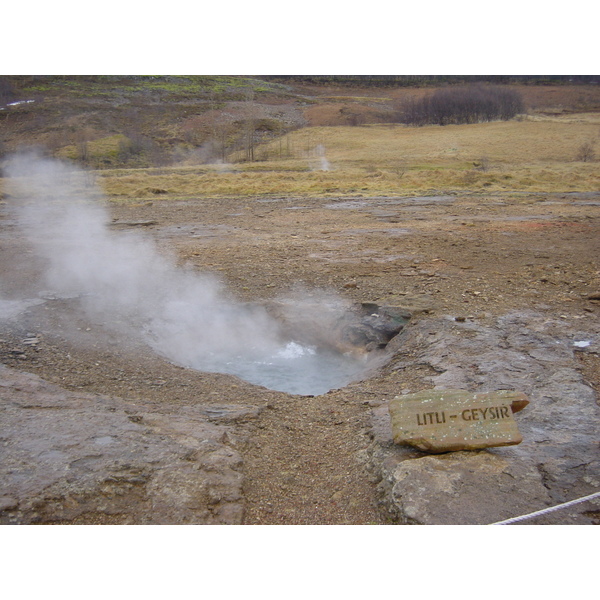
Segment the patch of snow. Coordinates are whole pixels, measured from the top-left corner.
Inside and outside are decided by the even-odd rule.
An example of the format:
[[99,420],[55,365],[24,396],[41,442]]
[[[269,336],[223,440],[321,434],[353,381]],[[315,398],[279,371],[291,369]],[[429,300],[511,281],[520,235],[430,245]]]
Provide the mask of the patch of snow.
[[3,107],[0,107],[0,110],[4,110],[7,108],[5,107],[13,106],[17,106],[22,104],[26,104],[35,102],[35,100],[23,100],[21,101],[17,101],[10,103]]
[[10,103],[6,106],[14,106],[22,104],[32,103],[36,101],[34,100],[21,100],[23,101],[18,101],[11,103]]
[[587,347],[591,345],[591,342],[589,341],[578,341],[573,344],[576,347],[583,348]]

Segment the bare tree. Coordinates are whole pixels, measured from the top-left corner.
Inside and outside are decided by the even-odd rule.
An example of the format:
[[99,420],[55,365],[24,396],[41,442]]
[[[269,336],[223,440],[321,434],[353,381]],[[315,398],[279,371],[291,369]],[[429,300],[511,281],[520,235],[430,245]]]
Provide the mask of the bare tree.
[[441,125],[474,123],[495,120],[507,120],[514,117],[523,110],[523,102],[521,96],[516,90],[495,86],[472,85],[467,87],[449,87],[440,89],[420,99],[411,99],[403,105],[401,112],[401,122],[413,125],[437,124]]
[[595,146],[594,141],[589,141],[582,144],[579,148],[576,157],[576,161],[589,162],[593,162],[595,159]]
[[212,128],[212,142],[211,146],[213,149],[215,155],[223,162],[227,162],[227,157],[232,145],[232,138],[235,132],[235,117],[231,114],[224,111],[214,122]]
[[76,151],[77,160],[84,164],[88,164],[91,158],[90,154],[90,150],[88,142],[93,138],[93,132],[87,127],[77,130],[74,135],[74,143]]
[[12,101],[15,97],[15,93],[13,85],[6,77],[0,77],[0,106],[7,104]]

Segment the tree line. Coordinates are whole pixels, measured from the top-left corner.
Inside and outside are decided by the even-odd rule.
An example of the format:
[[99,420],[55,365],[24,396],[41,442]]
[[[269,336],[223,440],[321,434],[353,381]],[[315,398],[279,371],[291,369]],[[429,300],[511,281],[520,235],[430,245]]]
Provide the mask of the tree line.
[[300,82],[318,85],[340,85],[386,87],[404,87],[436,86],[450,84],[461,84],[484,83],[501,85],[512,84],[552,85],[569,84],[600,84],[600,75],[266,75],[262,75],[261,79],[284,83],[289,82]]
[[457,124],[469,124],[497,120],[509,120],[525,110],[521,94],[516,90],[508,87],[472,85],[468,86],[441,88],[430,94],[418,99],[411,98],[403,102],[398,113],[398,121],[405,124],[418,126],[432,124],[442,125]]

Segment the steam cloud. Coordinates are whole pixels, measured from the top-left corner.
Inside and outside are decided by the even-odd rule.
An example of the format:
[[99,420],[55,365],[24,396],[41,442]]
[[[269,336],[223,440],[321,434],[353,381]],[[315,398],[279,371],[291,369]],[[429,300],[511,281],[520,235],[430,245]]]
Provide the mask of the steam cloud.
[[[127,330],[127,335],[139,336],[158,353],[182,366],[235,374],[250,381],[294,393],[313,393],[313,389],[304,386],[278,387],[262,383],[258,370],[289,370],[290,361],[305,360],[301,381],[323,379],[320,370],[329,368],[311,347],[284,338],[279,321],[270,316],[264,307],[235,302],[215,277],[176,265],[175,258],[160,251],[152,240],[135,232],[111,231],[109,215],[100,192],[89,180],[89,174],[63,163],[33,155],[17,155],[6,162],[5,173],[9,178],[9,190],[14,199],[15,218],[34,249],[47,263],[44,283],[54,294],[78,296],[87,315],[110,329]],[[321,393],[334,386],[329,382],[322,382]],[[352,378],[348,372],[342,376],[344,385]],[[357,368],[344,363],[342,371]]]
[[241,346],[262,351],[278,343],[277,325],[265,312],[229,301],[220,283],[209,275],[200,275],[175,265],[175,259],[160,252],[152,241],[136,233],[110,232],[108,225],[110,221],[107,209],[98,202],[98,192],[86,184],[86,174],[55,161],[26,156],[11,159],[6,170],[23,202],[17,212],[19,223],[34,247],[47,259],[46,284],[58,294],[80,294],[88,312],[96,318],[137,324],[145,329],[148,338],[157,349],[169,348],[173,358],[181,358],[197,352],[227,353]]
[[329,171],[331,167],[330,163],[326,157],[325,147],[323,145],[319,144],[315,149],[316,156],[319,157],[318,164],[313,170]]

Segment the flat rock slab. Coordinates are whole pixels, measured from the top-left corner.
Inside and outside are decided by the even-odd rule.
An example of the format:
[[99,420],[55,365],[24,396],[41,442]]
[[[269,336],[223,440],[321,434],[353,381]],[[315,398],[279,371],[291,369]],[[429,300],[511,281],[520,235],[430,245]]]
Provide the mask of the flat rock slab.
[[523,440],[512,414],[525,407],[529,403],[526,395],[520,392],[505,390],[477,393],[460,390],[427,390],[421,392],[395,397],[389,404],[394,443],[412,446],[426,452],[435,453],[463,450],[471,450],[519,444]]
[[[531,507],[542,508],[550,506],[552,502],[539,471],[532,465],[493,454],[489,451],[483,450],[476,452],[459,452],[404,461],[398,465],[393,474],[392,501],[398,509],[403,524],[456,525],[484,525],[531,512]],[[537,518],[535,524],[544,524],[543,518]]]
[[[475,319],[459,322],[447,317],[414,320],[402,333],[391,341],[389,351],[396,352],[394,361],[385,368],[398,382],[420,369],[431,390],[455,389],[488,391],[501,390],[520,390],[531,402],[516,418],[523,440],[520,444],[477,451],[455,452],[426,456],[414,448],[393,443],[389,401],[383,400],[373,410],[373,442],[370,452],[374,471],[382,476],[379,486],[382,504],[394,521],[427,524],[450,523],[491,523],[533,512],[592,494],[600,490],[600,459],[598,451],[598,427],[600,408],[597,394],[583,375],[578,357],[599,352],[600,324],[596,318],[555,318],[549,313],[526,310],[511,312],[486,322]],[[524,521],[523,524],[589,525],[598,524],[598,499]],[[492,467],[486,455],[507,461],[500,478],[490,468],[488,476],[472,476],[470,470],[481,461]],[[439,489],[446,477],[455,482],[447,497],[439,494]],[[583,341],[591,343],[583,347],[576,344]]]
[[242,475],[242,458],[235,447],[242,439],[230,424],[256,416],[257,407],[161,404],[65,390],[34,375],[0,366],[0,524],[241,524],[243,518]]

